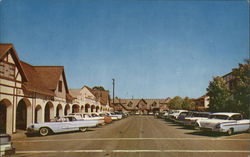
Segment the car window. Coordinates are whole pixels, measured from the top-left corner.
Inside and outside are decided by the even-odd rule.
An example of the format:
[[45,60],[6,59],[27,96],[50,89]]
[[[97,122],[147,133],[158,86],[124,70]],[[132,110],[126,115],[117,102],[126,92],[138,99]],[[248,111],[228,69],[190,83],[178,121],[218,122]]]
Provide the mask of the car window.
[[241,120],[242,118],[242,116],[240,115],[234,115],[229,119],[232,120]]
[[230,118],[226,115],[211,115],[210,114],[209,119],[219,119],[226,120]]

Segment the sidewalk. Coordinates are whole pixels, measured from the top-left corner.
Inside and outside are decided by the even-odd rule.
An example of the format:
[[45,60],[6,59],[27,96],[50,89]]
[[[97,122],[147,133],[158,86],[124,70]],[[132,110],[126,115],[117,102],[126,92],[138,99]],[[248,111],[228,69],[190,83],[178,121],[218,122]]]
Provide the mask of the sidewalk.
[[22,139],[26,137],[26,133],[25,135],[26,131],[27,130],[17,130],[17,132],[11,135],[11,139],[14,140],[18,139]]

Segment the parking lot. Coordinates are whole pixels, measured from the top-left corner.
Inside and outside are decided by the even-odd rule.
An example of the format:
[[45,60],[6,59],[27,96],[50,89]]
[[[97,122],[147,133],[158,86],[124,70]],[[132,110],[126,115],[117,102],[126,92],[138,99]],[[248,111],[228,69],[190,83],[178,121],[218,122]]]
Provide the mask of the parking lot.
[[92,128],[85,132],[74,132],[50,135],[45,137],[36,136],[32,137],[20,136],[13,136],[12,141],[16,150],[16,156],[95,156],[118,156],[116,157],[125,156],[137,157],[144,156],[186,156],[184,157],[193,156],[222,156],[233,157],[237,156],[247,157],[250,153],[250,134],[246,133],[236,134],[231,136],[227,136],[220,134],[213,134],[200,132],[171,122],[167,122],[161,119],[157,119],[152,116],[131,116],[116,122],[115,123],[96,128]]

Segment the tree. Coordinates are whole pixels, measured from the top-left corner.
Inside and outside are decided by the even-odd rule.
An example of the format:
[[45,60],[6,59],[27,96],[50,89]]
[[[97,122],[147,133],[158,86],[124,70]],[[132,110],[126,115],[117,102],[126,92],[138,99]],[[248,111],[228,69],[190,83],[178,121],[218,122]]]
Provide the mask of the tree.
[[187,97],[186,96],[183,100],[182,107],[182,109],[189,110],[195,110],[195,104],[194,100]]
[[169,101],[169,108],[172,109],[182,109],[183,99],[179,96],[175,96],[174,98]]
[[229,90],[224,79],[221,77],[218,76],[213,78],[213,81],[210,81],[209,86],[207,89],[208,94],[210,97],[209,110],[213,112],[225,111],[229,111],[228,107],[227,106],[230,101],[231,95]]
[[95,86],[91,89],[96,90],[105,91],[104,87],[100,86]]
[[237,69],[233,69],[233,73],[232,73],[234,78],[233,81],[233,86],[232,90],[233,96],[233,100],[230,106],[230,108],[237,112],[241,112],[245,117],[249,117],[250,115],[250,74],[250,60],[248,59],[249,60],[245,60],[246,64],[239,64],[239,66]]

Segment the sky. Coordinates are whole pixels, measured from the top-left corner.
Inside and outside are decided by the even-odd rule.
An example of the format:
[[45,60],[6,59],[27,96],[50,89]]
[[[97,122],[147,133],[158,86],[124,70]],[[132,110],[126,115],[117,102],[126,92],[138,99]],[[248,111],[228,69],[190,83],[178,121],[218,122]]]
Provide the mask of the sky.
[[205,94],[209,83],[215,76],[221,76],[227,74],[240,63],[244,63],[244,59],[249,58],[249,5],[246,0],[224,1],[198,1],[184,0],[180,1],[162,0],[0,0],[0,43],[12,43],[17,52],[20,59],[32,65],[62,65],[65,69],[66,77],[69,88],[80,88],[86,85],[91,87],[96,86],[102,86],[112,94],[112,78],[115,78],[115,96],[122,98],[164,98],[178,96],[196,98]]

